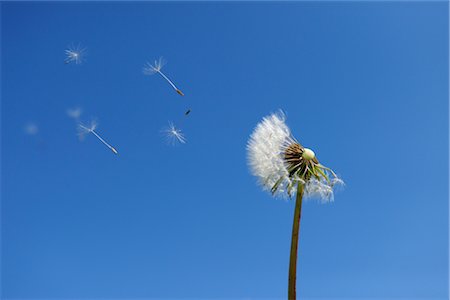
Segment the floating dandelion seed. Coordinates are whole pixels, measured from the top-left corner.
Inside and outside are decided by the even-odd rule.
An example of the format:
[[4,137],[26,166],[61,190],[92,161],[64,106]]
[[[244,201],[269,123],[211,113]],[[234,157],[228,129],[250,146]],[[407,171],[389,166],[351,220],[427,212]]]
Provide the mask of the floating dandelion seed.
[[161,56],[158,61],[156,59],[152,65],[149,61],[144,65],[143,72],[146,75],[152,75],[156,73],[160,74],[172,87],[179,95],[184,96],[184,93],[176,87],[174,83],[161,71],[162,67],[167,63],[165,61]]
[[320,164],[312,150],[304,147],[293,137],[289,128],[285,123],[285,115],[281,112],[266,117],[258,124],[250,137],[247,147],[248,162],[252,173],[257,176],[264,189],[268,190],[275,196],[290,196],[296,192],[296,201],[292,234],[289,273],[288,300],[296,299],[296,278],[297,252],[302,200],[303,196],[308,197],[319,197],[324,202],[333,201],[333,188],[337,185],[342,185],[343,181],[330,169]]
[[72,118],[78,121],[82,113],[82,109],[78,107],[77,108],[73,108],[67,109],[67,115]]
[[98,124],[96,121],[92,121],[88,124],[84,124],[80,122],[78,125],[79,133],[80,138],[84,138],[87,134],[91,133],[95,136],[116,155],[118,154],[117,150],[109,144],[102,138],[100,136],[95,130],[97,128]]
[[74,62],[76,64],[80,64],[83,62],[85,54],[86,54],[86,48],[82,48],[80,44],[77,45],[79,46],[71,46],[67,49],[65,50],[66,58],[64,62],[66,63],[64,64],[68,64],[72,62]]
[[185,144],[187,140],[181,130],[182,129],[178,129],[172,122],[169,122],[169,126],[163,129],[162,131],[165,135],[167,139],[167,140],[170,144],[175,145],[176,143],[180,143]]
[[78,128],[77,126],[78,131],[78,135],[81,141],[82,140],[83,140],[87,134],[91,133],[93,131],[97,128],[98,124],[96,120],[92,120],[87,124],[83,124],[82,122],[78,122]]

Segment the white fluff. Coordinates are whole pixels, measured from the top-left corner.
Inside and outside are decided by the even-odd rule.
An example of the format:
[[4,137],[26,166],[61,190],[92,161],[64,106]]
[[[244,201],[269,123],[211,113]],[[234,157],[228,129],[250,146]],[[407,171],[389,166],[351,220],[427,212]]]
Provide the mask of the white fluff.
[[79,121],[80,117],[82,113],[82,109],[79,107],[75,107],[77,108],[71,108],[67,109],[67,115],[72,118],[76,120],[77,121]]
[[185,144],[187,140],[185,136],[182,132],[181,129],[178,128],[171,122],[170,121],[168,127],[163,128],[162,132],[166,137],[168,143],[174,145],[178,143]]
[[67,50],[66,48],[65,52],[66,56],[65,63],[68,64],[72,62],[76,64],[80,64],[84,61],[84,57],[86,53],[86,48],[84,48],[79,44],[76,46],[71,45]]
[[155,60],[153,64],[149,62],[146,63],[143,69],[143,73],[147,75],[151,75],[157,73],[159,73],[164,65],[166,64],[166,61],[161,57],[157,60]]
[[[331,181],[321,177],[320,180],[313,176],[305,182],[305,180],[296,176],[290,177],[284,157],[286,148],[293,143],[298,143],[292,135],[290,130],[285,121],[285,115],[281,111],[266,117],[258,124],[251,135],[247,145],[247,158],[251,173],[257,177],[259,182],[265,190],[272,192],[273,196],[285,197],[295,195],[297,186],[299,183],[304,185],[304,197],[309,198],[318,198],[325,202],[334,201],[333,187],[336,185],[343,185],[343,181],[336,176],[332,171],[322,170],[328,177],[332,177]],[[288,187],[291,186],[291,194],[288,194]],[[274,190],[273,187],[278,182],[278,188]]]
[[254,131],[251,135],[247,145],[248,163],[252,174],[258,177],[260,183],[264,189],[270,191],[277,181],[281,180],[278,188],[273,195],[286,196],[287,188],[291,182],[283,157],[284,150],[287,143],[292,140],[290,131],[288,127],[285,123],[285,117],[283,113],[279,112],[266,117],[257,125]]

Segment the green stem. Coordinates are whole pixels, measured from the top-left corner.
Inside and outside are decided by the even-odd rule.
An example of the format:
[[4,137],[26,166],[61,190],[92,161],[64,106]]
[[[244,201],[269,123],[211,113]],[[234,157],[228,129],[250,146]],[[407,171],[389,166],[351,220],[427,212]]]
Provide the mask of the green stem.
[[293,223],[291,244],[290,257],[289,271],[288,288],[288,300],[296,300],[296,270],[297,266],[298,244],[300,225],[301,211],[303,192],[303,185],[299,183],[297,188],[297,192]]

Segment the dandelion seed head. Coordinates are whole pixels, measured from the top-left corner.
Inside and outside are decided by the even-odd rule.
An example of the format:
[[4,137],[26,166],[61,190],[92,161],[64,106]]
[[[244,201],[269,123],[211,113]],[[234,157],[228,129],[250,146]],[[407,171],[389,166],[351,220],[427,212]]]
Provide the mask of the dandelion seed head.
[[185,144],[187,140],[183,133],[182,133],[181,129],[177,128],[172,122],[169,122],[169,125],[162,130],[166,138],[168,143],[174,145],[178,143]]
[[65,50],[66,58],[65,62],[68,63],[74,62],[76,64],[80,64],[84,61],[84,57],[86,53],[86,48],[84,48],[79,44],[76,46],[72,46],[74,45],[69,46],[69,48]]
[[265,190],[269,191],[275,196],[283,197],[292,196],[296,191],[298,184],[304,185],[304,196],[312,198],[318,197],[324,202],[333,201],[333,186],[339,184],[343,184],[342,180],[336,176],[334,172],[320,164],[312,150],[304,147],[294,138],[285,122],[286,118],[284,112],[280,111],[264,118],[256,127],[250,137],[247,146],[247,160],[252,174],[257,177],[259,182]]
[[147,75],[151,75],[161,71],[162,67],[166,64],[166,61],[162,58],[164,57],[160,57],[159,59],[154,61],[154,63],[146,62],[146,63],[143,68],[143,73]]
[[81,122],[78,123],[78,128],[77,126],[78,131],[78,135],[80,139],[84,139],[84,137],[88,134],[92,132],[97,128],[98,124],[99,123],[95,120],[91,120],[89,123],[85,124]]
[[251,135],[247,145],[247,157],[249,166],[252,174],[256,176],[265,190],[271,191],[272,187],[279,181],[278,188],[272,193],[275,195],[283,196],[288,186],[292,185],[292,181],[289,177],[289,173],[286,168],[282,153],[286,142],[291,139],[291,131],[285,123],[285,116],[281,111],[264,118],[256,127]]

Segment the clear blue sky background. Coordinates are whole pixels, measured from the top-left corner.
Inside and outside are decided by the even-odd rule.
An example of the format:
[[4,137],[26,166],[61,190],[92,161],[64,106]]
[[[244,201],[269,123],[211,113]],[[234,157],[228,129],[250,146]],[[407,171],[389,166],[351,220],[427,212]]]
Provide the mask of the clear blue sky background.
[[[300,297],[418,297],[447,299],[448,291],[448,32],[448,4],[444,2],[318,3],[2,3],[2,130],[2,213],[2,297],[7,298],[75,298],[80,297],[101,298],[286,298],[288,262],[294,202],[274,199],[257,186],[246,165],[246,141],[259,119],[280,108],[285,110],[293,133],[304,145],[314,149],[322,163],[335,169],[347,183],[346,189],[336,195],[335,203],[324,205],[312,200],[304,204],[300,240],[298,287]],[[117,157],[90,135],[83,143],[77,139],[75,124],[66,114],[66,109],[75,106],[84,108],[83,118],[96,117],[100,123],[98,131],[120,151]],[[187,95],[181,98],[159,77],[142,75],[143,63],[163,55],[168,62],[164,69]],[[160,131],[170,120],[178,122],[188,138],[188,143],[174,148],[165,144]],[[89,49],[84,65],[64,65],[64,50],[72,43],[80,43]],[[34,137],[24,133],[23,127],[28,121],[36,123],[40,130]],[[192,114],[183,120],[183,112],[190,106]]]

